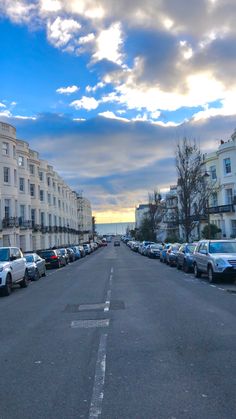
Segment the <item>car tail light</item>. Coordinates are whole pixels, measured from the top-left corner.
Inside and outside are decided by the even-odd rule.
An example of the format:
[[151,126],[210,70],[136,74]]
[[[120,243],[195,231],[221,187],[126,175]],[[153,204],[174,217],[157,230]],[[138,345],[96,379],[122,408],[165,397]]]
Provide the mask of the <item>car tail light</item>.
[[53,255],[49,258],[54,259],[58,259],[58,256],[54,255]]

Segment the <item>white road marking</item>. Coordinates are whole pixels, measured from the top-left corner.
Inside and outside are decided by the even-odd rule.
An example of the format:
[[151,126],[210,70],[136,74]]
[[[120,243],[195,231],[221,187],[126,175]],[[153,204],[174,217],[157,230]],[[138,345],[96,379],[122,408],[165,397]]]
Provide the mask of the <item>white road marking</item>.
[[103,319],[99,320],[76,320],[71,322],[71,327],[74,328],[85,328],[102,327],[108,327],[109,325],[109,319]]
[[109,311],[110,307],[111,294],[111,290],[108,290],[107,294],[107,298],[105,303],[104,312],[105,312]]
[[106,352],[107,338],[107,334],[102,334],[100,340],[97,359],[96,364],[94,383],[92,397],[90,407],[89,415],[89,419],[97,418],[101,415],[102,411],[102,405],[104,394],[104,387],[106,367]]

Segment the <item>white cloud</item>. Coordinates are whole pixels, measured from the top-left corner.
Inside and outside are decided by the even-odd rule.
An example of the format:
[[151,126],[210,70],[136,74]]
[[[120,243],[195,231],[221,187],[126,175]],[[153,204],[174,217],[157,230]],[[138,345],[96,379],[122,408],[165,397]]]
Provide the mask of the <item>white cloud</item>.
[[6,104],[5,106],[4,104],[0,102],[0,108],[6,108]]
[[94,33],[90,33],[87,35],[79,38],[78,43],[79,44],[83,45],[84,44],[90,43],[90,42],[94,41],[95,37]]
[[107,29],[101,31],[96,40],[96,51],[93,55],[93,59],[96,61],[106,59],[120,65],[122,64],[122,55],[120,51],[122,44],[123,46],[123,41],[122,36],[121,27],[120,23],[114,23]]
[[68,41],[73,41],[74,38],[79,31],[81,27],[80,23],[79,23],[73,19],[63,19],[59,17],[58,17],[53,21],[49,20],[47,23],[47,32],[49,41],[54,45],[59,48],[60,47],[64,47],[70,42]]
[[73,85],[71,86],[58,88],[56,91],[57,93],[62,94],[68,94],[66,95],[71,94],[77,92],[79,89],[79,87],[75,85]]
[[0,6],[0,11],[2,10],[13,22],[18,23],[28,23],[35,17],[37,10],[37,5],[30,2],[26,0],[2,0],[2,4]]
[[103,88],[105,85],[105,83],[101,82],[97,83],[96,85],[92,87],[88,85],[87,87],[86,85],[86,91],[89,92],[94,92],[101,88]]
[[93,110],[97,108],[99,105],[99,101],[91,97],[89,97],[83,96],[80,100],[76,100],[70,103],[70,107],[71,106],[78,110],[79,109]]
[[126,122],[130,122],[129,121],[127,118],[123,118],[115,115],[113,112],[109,111],[107,111],[99,113],[99,115],[109,119],[115,119]]
[[42,12],[57,12],[62,9],[62,5],[60,1],[58,0],[40,0],[40,8]]

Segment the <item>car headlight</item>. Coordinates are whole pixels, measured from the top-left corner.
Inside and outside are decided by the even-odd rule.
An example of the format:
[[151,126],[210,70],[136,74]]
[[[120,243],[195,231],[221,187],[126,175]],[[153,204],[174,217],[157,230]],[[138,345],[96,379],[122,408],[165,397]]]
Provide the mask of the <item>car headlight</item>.
[[225,260],[221,258],[217,258],[216,260],[215,258],[215,265],[219,267],[224,267],[228,265],[226,261]]

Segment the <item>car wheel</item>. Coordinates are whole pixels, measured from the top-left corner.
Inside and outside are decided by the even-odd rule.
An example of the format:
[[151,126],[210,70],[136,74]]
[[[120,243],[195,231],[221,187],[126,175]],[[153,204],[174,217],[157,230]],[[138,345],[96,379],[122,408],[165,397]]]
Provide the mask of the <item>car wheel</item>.
[[11,293],[12,288],[11,287],[12,283],[11,282],[11,278],[9,274],[8,274],[6,278],[6,282],[5,286],[1,288],[1,294],[4,296],[9,296]]
[[177,265],[176,266],[179,271],[181,268],[181,266],[177,260]]
[[189,268],[186,262],[187,261],[184,261],[183,266],[183,270],[185,273],[189,273]]
[[216,277],[211,266],[209,266],[208,269],[208,277],[209,283],[213,283],[216,282]]
[[25,274],[23,279],[20,283],[20,287],[22,288],[26,288],[28,286],[29,282],[29,279],[28,272],[26,269]]
[[46,275],[46,268],[45,268],[43,273],[42,274],[43,277],[47,276]]
[[40,276],[38,269],[37,271],[36,269],[34,279],[35,281],[39,280]]
[[194,265],[194,275],[196,278],[200,278],[201,277],[201,273],[198,269],[196,262]]

